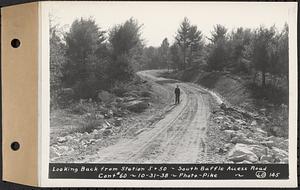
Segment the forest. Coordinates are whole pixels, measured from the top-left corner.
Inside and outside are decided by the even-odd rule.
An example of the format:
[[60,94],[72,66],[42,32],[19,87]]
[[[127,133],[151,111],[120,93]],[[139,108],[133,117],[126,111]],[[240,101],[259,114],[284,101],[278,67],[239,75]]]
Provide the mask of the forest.
[[50,57],[51,101],[51,105],[60,105],[66,100],[60,100],[59,94],[72,94],[72,99],[76,100],[83,99],[96,99],[98,91],[105,90],[112,91],[117,88],[136,79],[135,72],[139,70],[152,69],[166,69],[174,71],[197,70],[226,72],[251,77],[254,84],[266,94],[270,91],[276,89],[286,89],[288,85],[288,25],[286,24],[281,32],[274,26],[267,28],[263,26],[253,29],[242,27],[230,30],[219,24],[215,25],[210,36],[205,36],[197,26],[192,24],[188,18],[184,18],[175,34],[174,41],[171,45],[168,38],[163,39],[160,47],[147,47],[142,36],[142,24],[133,18],[113,27],[108,31],[103,30],[98,26],[93,18],[74,20],[68,32],[62,32],[58,25],[50,26]]

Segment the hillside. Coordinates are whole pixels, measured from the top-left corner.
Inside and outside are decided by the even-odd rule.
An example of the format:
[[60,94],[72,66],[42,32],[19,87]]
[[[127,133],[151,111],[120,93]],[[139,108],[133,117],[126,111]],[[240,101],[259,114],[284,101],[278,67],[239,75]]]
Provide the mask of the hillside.
[[[228,72],[219,72],[215,71],[213,72],[201,71],[193,69],[194,70],[188,70],[176,72],[166,73],[162,75],[187,82],[191,82],[197,84],[206,88],[212,91],[217,94],[221,97],[228,107],[237,107],[241,109],[252,113],[261,117],[265,120],[262,127],[270,135],[288,138],[288,98],[287,94],[282,94],[280,90],[274,91],[276,90],[271,91],[263,97],[260,89],[252,83],[252,79],[246,76],[241,76],[232,74]],[[269,89],[265,91],[269,92]]]

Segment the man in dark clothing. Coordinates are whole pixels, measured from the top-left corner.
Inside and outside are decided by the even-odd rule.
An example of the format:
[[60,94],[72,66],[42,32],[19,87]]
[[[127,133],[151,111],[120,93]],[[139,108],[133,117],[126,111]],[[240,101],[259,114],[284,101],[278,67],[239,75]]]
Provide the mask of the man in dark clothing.
[[179,104],[180,100],[180,90],[177,84],[177,87],[175,89],[175,104]]

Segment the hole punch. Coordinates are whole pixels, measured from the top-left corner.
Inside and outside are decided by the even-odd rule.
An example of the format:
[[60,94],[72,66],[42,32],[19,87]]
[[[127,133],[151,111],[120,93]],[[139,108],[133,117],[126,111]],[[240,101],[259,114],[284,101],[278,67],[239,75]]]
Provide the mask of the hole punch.
[[19,150],[20,146],[21,145],[17,142],[13,142],[11,145],[11,149],[14,151],[15,151]]
[[14,48],[18,48],[21,44],[20,40],[18,39],[13,39],[11,42],[11,46]]

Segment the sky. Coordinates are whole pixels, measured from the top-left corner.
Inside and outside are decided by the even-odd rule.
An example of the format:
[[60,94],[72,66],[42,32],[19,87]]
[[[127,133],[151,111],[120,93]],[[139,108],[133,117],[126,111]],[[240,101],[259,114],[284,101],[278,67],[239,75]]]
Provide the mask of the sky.
[[282,29],[286,21],[288,24],[288,18],[289,14],[292,9],[292,3],[283,3],[251,2],[237,3],[231,2],[223,3],[219,2],[215,3],[201,2],[73,2],[62,1],[58,2],[45,2],[45,7],[49,12],[55,23],[60,25],[67,31],[74,20],[81,17],[88,18],[93,17],[100,28],[108,30],[115,25],[123,23],[131,17],[137,19],[140,24],[143,24],[142,31],[142,36],[147,46],[159,46],[166,36],[171,44],[173,42],[178,28],[184,17],[187,17],[193,25],[197,25],[205,36],[209,37],[214,25],[218,24],[222,24],[230,30],[239,27],[256,28],[262,25],[268,27],[275,25],[278,29]]

